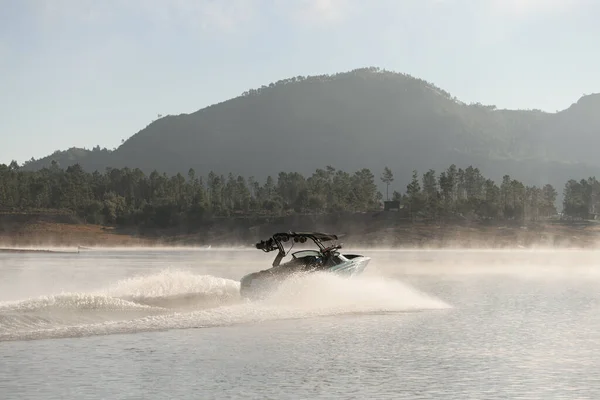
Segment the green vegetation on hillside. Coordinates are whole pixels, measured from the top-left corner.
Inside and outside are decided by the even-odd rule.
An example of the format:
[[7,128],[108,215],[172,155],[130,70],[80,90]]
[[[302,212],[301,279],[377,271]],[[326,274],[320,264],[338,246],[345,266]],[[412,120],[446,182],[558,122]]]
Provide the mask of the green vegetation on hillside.
[[338,74],[290,78],[249,90],[240,96],[189,114],[165,116],[152,122],[113,151],[72,149],[30,162],[23,168],[33,171],[50,165],[54,159],[62,169],[79,163],[86,172],[105,171],[106,167],[138,169],[149,175],[155,169],[173,176],[180,172],[185,176],[190,168],[200,171],[213,171],[217,174],[254,176],[261,180],[282,170],[310,175],[317,166],[330,165],[349,171],[365,168],[380,171],[386,164],[403,180],[410,180],[412,169],[425,171],[431,168],[440,171],[453,163],[465,169],[468,165],[478,165],[482,173],[498,181],[507,174],[529,185],[552,184],[559,187],[571,177],[595,175],[599,165],[594,149],[599,146],[600,106],[597,96],[586,96],[568,109],[554,114],[533,110],[503,110],[480,104],[465,104],[431,83],[408,75],[374,68],[364,68]]
[[26,170],[37,170],[45,167],[49,167],[54,162],[58,165],[65,168],[72,165],[78,164],[81,166],[85,166],[85,170],[92,172],[96,170],[103,171],[105,168],[111,154],[114,150],[110,150],[96,145],[92,150],[81,148],[73,147],[63,151],[58,150],[48,156],[38,160],[32,157],[30,160],[24,162],[21,167]]
[[[72,211],[89,223],[149,228],[185,227],[192,229],[212,217],[331,213],[340,212],[360,212],[381,210],[383,197],[375,184],[379,179],[388,185],[395,181],[392,170],[386,167],[379,177],[366,168],[350,173],[329,166],[324,169],[318,169],[308,177],[296,172],[280,172],[276,179],[269,176],[263,184],[251,177],[218,175],[211,171],[207,177],[198,176],[192,168],[185,177],[182,173],[172,177],[154,171],[148,176],[138,169],[108,169],[103,173],[87,173],[78,165],[62,169],[56,165],[37,171],[24,171],[14,162],[9,165],[0,165],[0,208],[6,211],[48,209]],[[438,175],[434,170],[429,170],[421,176],[415,170],[404,192],[393,191],[392,198],[399,201],[406,216],[442,220],[459,216],[477,219],[506,220],[535,220],[555,215],[556,190],[548,184],[540,188],[527,186],[505,174],[500,185],[484,177],[477,168],[471,166],[463,170],[452,165]],[[565,186],[564,212],[569,216],[585,218],[600,198],[600,185],[593,177],[582,181],[569,180]]]

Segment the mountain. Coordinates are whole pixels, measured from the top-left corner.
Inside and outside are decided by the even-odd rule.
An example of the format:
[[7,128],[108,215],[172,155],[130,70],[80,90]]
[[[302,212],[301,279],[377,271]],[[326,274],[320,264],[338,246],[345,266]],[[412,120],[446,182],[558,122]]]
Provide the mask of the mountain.
[[570,161],[578,161],[598,166],[600,162],[596,151],[600,146],[600,94],[585,95],[567,109],[551,115],[545,120],[542,129],[538,130],[536,138],[539,142],[544,143],[548,151],[549,157]]
[[73,147],[63,151],[58,150],[46,157],[36,160],[33,158],[23,164],[22,168],[26,170],[37,170],[51,165],[54,160],[61,168],[66,168],[71,165],[78,163],[87,170],[91,172],[98,170],[103,172],[110,161],[112,151],[105,148],[101,149],[98,145],[91,150]]
[[121,167],[139,168],[147,173],[156,170],[170,174],[186,173],[191,167],[204,176],[210,171],[225,174],[229,172],[263,179],[268,175],[276,176],[281,171],[294,171],[308,174],[328,165],[351,172],[366,167],[378,175],[386,164],[396,175],[395,186],[403,190],[410,179],[413,168],[422,173],[431,168],[441,171],[453,163],[460,167],[475,165],[487,176],[496,180],[508,174],[529,184],[540,185],[549,182],[561,189],[567,179],[594,176],[600,170],[595,151],[600,141],[600,95],[585,96],[566,110],[556,113],[547,113],[537,110],[500,110],[493,106],[463,103],[435,85],[408,75],[372,68],[363,68],[340,74],[291,78],[245,92],[240,96],[189,114],[171,115],[158,119],[131,137],[114,151],[73,149],[26,163],[25,169],[39,169],[56,160],[62,168],[78,162],[87,170]]

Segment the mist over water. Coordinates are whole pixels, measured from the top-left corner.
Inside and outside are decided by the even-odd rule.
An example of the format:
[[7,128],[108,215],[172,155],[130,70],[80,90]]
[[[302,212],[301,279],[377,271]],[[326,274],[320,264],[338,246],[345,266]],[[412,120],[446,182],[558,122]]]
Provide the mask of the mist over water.
[[[239,297],[239,279],[247,273],[270,267],[272,256],[250,250],[147,249],[96,249],[75,254],[0,254],[0,391],[8,398],[63,398],[67,389],[77,398],[353,398],[581,398],[599,398],[600,382],[593,372],[600,364],[595,356],[600,350],[600,252],[561,250],[416,250],[351,249],[373,258],[363,275],[349,279],[318,273],[288,280],[264,300],[249,302]],[[43,394],[31,388],[47,387]]]
[[[42,294],[21,300],[0,302],[0,340],[23,340],[68,337],[176,329],[210,327],[280,319],[330,315],[348,313],[395,312],[450,307],[445,303],[420,292],[401,282],[380,276],[359,276],[350,279],[326,274],[314,274],[295,277],[285,282],[262,301],[248,301],[239,296],[239,281],[208,274],[202,274],[179,268],[172,268],[138,274],[121,279],[95,290],[63,292],[52,294]],[[203,268],[202,263],[228,264],[218,256],[201,262],[196,267]],[[234,262],[227,267],[237,268]],[[236,262],[243,263],[241,258]]]

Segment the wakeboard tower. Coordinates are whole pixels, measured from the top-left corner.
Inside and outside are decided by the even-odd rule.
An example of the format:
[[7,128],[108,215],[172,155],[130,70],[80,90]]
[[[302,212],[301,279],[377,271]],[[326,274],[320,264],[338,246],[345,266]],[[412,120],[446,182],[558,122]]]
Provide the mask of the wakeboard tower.
[[[278,251],[271,268],[246,275],[240,280],[240,293],[242,297],[250,299],[262,298],[286,279],[293,275],[318,272],[325,272],[348,277],[362,273],[371,259],[362,255],[352,254],[343,254],[339,251],[343,245],[336,243],[326,246],[325,242],[334,242],[338,240],[338,235],[315,232],[290,232],[286,233],[277,233],[267,240],[262,240],[255,245],[257,249],[267,252]],[[281,264],[282,259],[289,254],[296,243],[305,244],[310,238],[319,249],[305,249],[294,252],[290,261]],[[292,241],[290,249],[286,252],[283,244]]]

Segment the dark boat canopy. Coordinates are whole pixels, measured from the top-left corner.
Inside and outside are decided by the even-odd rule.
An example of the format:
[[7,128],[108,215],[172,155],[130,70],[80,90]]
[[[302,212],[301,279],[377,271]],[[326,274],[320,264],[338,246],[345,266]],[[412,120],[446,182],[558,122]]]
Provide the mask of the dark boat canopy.
[[286,237],[296,239],[296,238],[300,239],[304,238],[321,241],[322,242],[335,240],[339,239],[337,235],[318,232],[291,232],[287,233],[278,233],[272,236]]
[[337,235],[318,232],[289,232],[287,233],[283,232],[274,234],[271,238],[266,241],[262,241],[256,244],[256,248],[267,252],[279,249],[282,252],[284,252],[281,242],[286,242],[292,238],[294,242],[305,243],[309,239],[313,240],[321,249],[325,249],[321,242],[339,240]]

